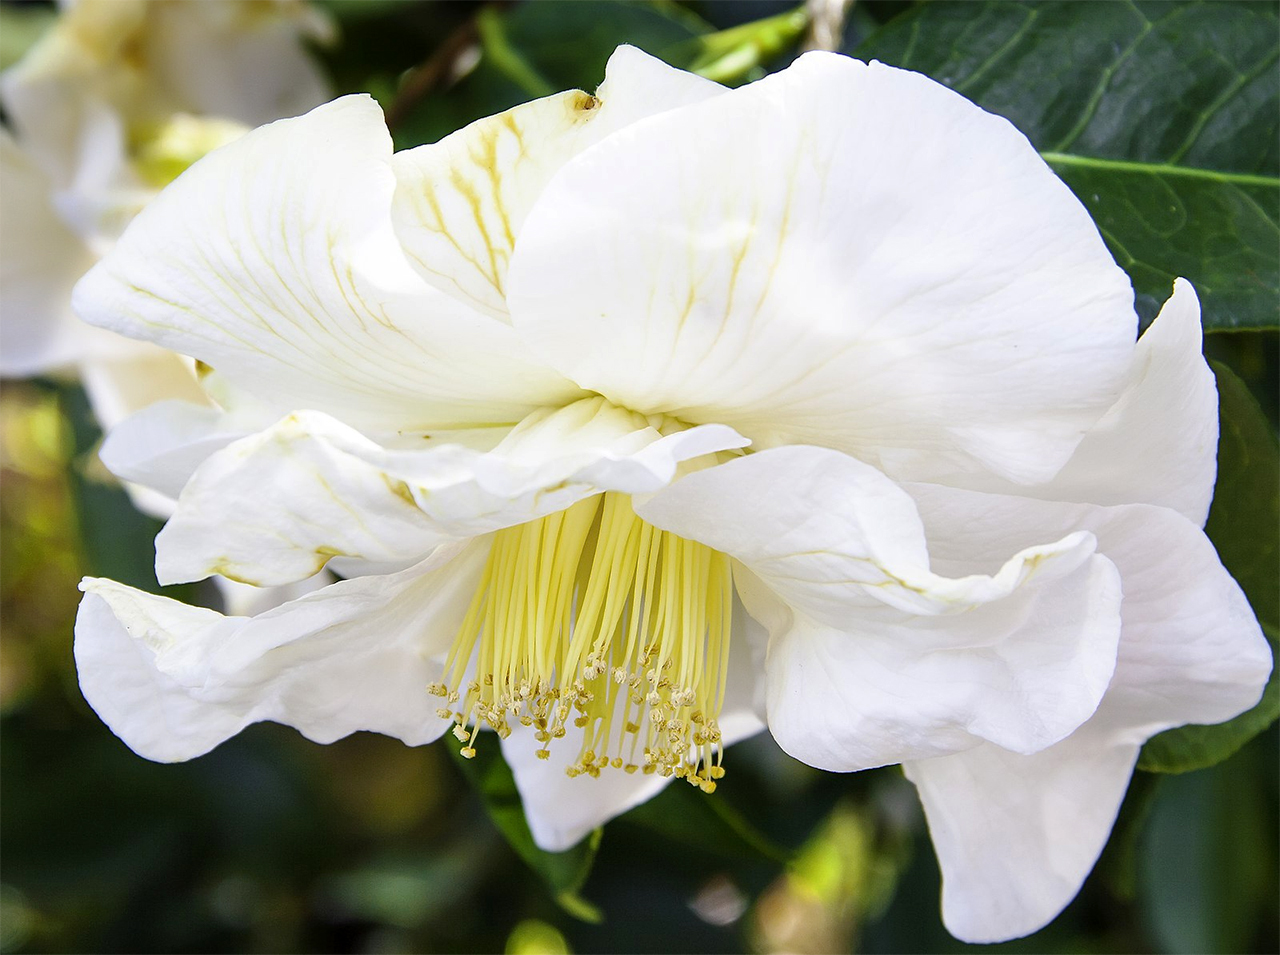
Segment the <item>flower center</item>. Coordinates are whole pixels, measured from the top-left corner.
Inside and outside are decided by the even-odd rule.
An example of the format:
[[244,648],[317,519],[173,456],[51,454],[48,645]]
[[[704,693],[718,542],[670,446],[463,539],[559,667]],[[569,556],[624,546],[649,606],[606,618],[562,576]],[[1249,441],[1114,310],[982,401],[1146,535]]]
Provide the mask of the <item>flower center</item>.
[[653,527],[635,516],[629,495],[611,492],[584,500],[559,513],[497,532],[478,590],[452,647],[442,681],[429,688],[448,702],[439,715],[456,720],[454,733],[464,745],[462,756],[471,757],[479,726],[487,725],[504,738],[511,732],[508,716],[533,729],[539,758],[548,758],[552,742],[566,736],[568,723],[583,730],[581,749],[568,774],[597,776],[604,767],[680,777],[710,793],[723,773],[718,716],[723,705],[729,655],[733,587],[729,557],[710,548]]

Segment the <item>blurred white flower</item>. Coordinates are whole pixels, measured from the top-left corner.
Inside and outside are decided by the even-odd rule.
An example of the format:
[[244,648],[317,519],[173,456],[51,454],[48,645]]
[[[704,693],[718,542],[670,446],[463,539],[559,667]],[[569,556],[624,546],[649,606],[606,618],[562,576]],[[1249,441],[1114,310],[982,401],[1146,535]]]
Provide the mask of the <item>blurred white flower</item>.
[[919,75],[819,52],[760,82],[730,92],[621,47],[597,96],[566,92],[476,123],[437,143],[394,154],[377,106],[356,96],[256,131],[201,162],[150,205],[76,291],[77,309],[91,322],[195,356],[284,416],[271,428],[236,438],[175,402],[143,413],[113,439],[132,476],[182,491],[177,510],[157,541],[159,575],[169,583],[220,573],[262,586],[300,580],[336,557],[356,576],[253,618],[225,617],[98,579],[87,581],[75,639],[81,686],[97,712],[136,752],[161,761],[195,757],[257,719],[285,721],[319,742],[370,729],[422,744],[452,728],[469,753],[482,725],[497,730],[539,845],[558,850],[680,776],[710,792],[723,774],[722,747],[766,724],[783,749],[810,765],[842,772],[901,762],[920,789],[943,867],[946,924],[970,941],[1013,937],[1045,925],[1074,895],[1105,841],[1143,740],[1169,725],[1226,720],[1258,700],[1271,657],[1247,603],[1201,531],[1215,476],[1216,392],[1199,350],[1198,302],[1184,281],[1137,347],[1131,289],[1081,206],[1012,126]]
[[[176,0],[80,0],[65,5],[53,27],[0,81],[0,98],[11,128],[0,130],[0,188],[7,227],[0,231],[0,375],[21,376],[73,369],[80,375],[99,421],[106,429],[145,405],[169,397],[204,402],[190,361],[163,349],[86,326],[71,313],[70,294],[75,281],[112,246],[124,227],[159,190],[200,157],[262,123],[303,112],[328,99],[326,83],[303,49],[303,38],[324,36],[328,22],[298,0],[195,2]],[[173,503],[145,493],[137,499],[148,511],[166,513]]]

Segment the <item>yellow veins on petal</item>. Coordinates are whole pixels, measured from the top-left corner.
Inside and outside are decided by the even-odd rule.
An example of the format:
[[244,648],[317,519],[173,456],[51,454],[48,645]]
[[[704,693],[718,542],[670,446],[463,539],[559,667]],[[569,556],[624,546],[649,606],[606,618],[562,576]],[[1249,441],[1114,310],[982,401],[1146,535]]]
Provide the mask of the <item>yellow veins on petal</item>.
[[606,767],[682,778],[710,793],[723,773],[718,717],[723,705],[729,655],[733,588],[728,556],[643,522],[634,514],[629,495],[611,492],[578,503],[564,511],[497,532],[482,579],[450,652],[443,681],[429,688],[447,701],[439,715],[456,720],[454,734],[464,745],[463,756],[472,756],[479,727],[486,724],[504,738],[511,732],[510,719],[533,728],[540,758],[548,758],[553,742],[566,736],[570,723],[583,731],[579,754],[567,773],[596,777]]

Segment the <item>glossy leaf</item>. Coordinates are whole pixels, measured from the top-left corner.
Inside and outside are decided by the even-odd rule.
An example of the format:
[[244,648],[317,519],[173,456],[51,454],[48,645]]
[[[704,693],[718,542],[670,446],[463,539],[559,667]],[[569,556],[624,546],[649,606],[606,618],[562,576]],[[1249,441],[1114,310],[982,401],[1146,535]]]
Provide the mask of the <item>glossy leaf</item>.
[[1275,328],[1280,322],[1280,80],[1276,8],[1273,4],[1220,2],[1148,3],[990,2],[921,4],[886,26],[851,52],[925,73],[1011,121],[1024,132],[1089,209],[1114,255],[1134,281],[1140,314],[1149,321],[1180,274],[1194,282],[1201,297],[1206,330]]
[[689,786],[676,783],[669,786],[654,798],[630,810],[623,818],[663,836],[682,849],[712,852],[724,858],[784,862],[790,858],[791,853],[760,832],[720,794],[706,795]]
[[492,821],[518,855],[545,883],[558,903],[570,914],[585,921],[596,922],[600,920],[600,912],[578,894],[591,870],[601,837],[601,830],[597,830],[573,848],[563,852],[547,852],[537,847],[530,832],[513,776],[502,756],[495,737],[490,736],[475,747],[475,756],[470,759],[462,758],[457,747],[448,740],[444,743],[465,775],[478,792]]
[[[603,79],[606,61],[618,44],[629,43],[665,59],[663,52],[711,31],[710,25],[674,4],[658,6],[614,0],[542,0],[536,3],[519,4],[500,16],[504,39],[547,84],[547,92],[576,88],[591,90]],[[492,52],[486,45],[486,56]]]
[[1269,918],[1258,915],[1275,905],[1276,846],[1274,788],[1275,741],[1260,739],[1237,759],[1207,771],[1165,779],[1154,805],[1142,841],[1138,888],[1139,910],[1151,928],[1156,951],[1172,953],[1224,953],[1274,951],[1277,937]]
[[[1277,591],[1275,570],[1280,556],[1280,448],[1259,406],[1237,375],[1214,362],[1220,398],[1219,474],[1206,529],[1224,564],[1246,592],[1277,656],[1277,634],[1280,630],[1280,595]],[[1280,688],[1274,668],[1261,702],[1251,710],[1225,723],[1209,726],[1191,725],[1167,731],[1151,739],[1143,749],[1138,767],[1157,772],[1183,772],[1210,766],[1228,757],[1280,716]]]

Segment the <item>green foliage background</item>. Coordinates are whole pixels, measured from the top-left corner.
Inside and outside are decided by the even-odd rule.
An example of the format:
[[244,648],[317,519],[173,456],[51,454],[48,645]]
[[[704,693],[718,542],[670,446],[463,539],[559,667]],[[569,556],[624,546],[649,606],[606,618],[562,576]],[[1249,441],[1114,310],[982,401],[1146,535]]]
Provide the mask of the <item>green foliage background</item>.
[[[711,800],[677,785],[563,855],[533,848],[509,774],[490,746],[472,763],[455,759],[447,741],[416,750],[368,733],[320,748],[279,726],[259,725],[191,764],[161,766],[136,758],[97,721],[77,692],[69,638],[81,574],[102,574],[152,589],[152,522],[138,515],[96,463],[97,434],[78,388],[53,381],[5,384],[0,405],[3,639],[0,643],[0,952],[784,951],[957,952],[971,948],[951,939],[939,923],[937,868],[913,791],[895,768],[839,777],[791,761],[764,736],[733,747],[731,775]],[[1273,2],[865,2],[848,17],[842,50],[926,73],[1018,125],[1085,204],[1134,285],[1145,324],[1181,274],[1196,283],[1222,400],[1219,489],[1207,530],[1274,640],[1280,627],[1277,327],[1280,323],[1280,40]],[[804,14],[786,2],[563,0],[499,3],[327,0],[342,39],[318,52],[340,92],[370,90],[384,103],[400,148],[434,140],[471,120],[564,87],[594,88],[611,49],[622,41],[734,85],[790,63],[806,30]],[[1077,901],[1046,931],[1000,948],[1032,952],[1268,952],[1280,949],[1277,921],[1277,688],[1274,674],[1261,707],[1220,727],[1175,729],[1149,743],[1110,844]],[[0,59],[11,64],[53,16],[47,5],[6,3],[0,10]],[[481,54],[471,70],[453,75],[469,48]]]

